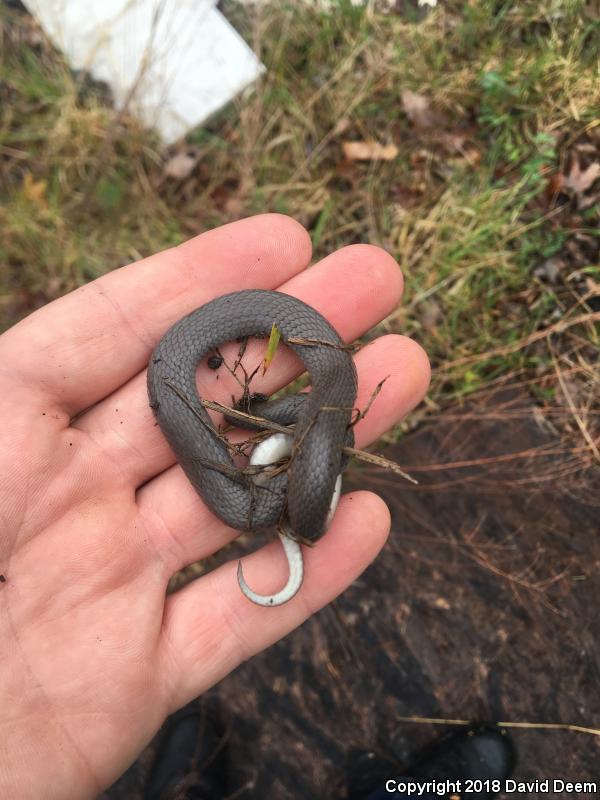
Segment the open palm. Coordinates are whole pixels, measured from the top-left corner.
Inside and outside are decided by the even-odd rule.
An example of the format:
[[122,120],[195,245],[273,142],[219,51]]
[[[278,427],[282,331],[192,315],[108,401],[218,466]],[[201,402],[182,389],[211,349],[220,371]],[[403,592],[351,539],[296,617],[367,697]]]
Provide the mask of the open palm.
[[[145,368],[155,343],[173,322],[215,296],[246,288],[280,289],[306,301],[328,318],[346,341],[355,338],[395,309],[401,293],[401,275],[393,259],[379,248],[357,245],[342,249],[309,269],[310,239],[298,224],[280,215],[263,215],[224,226],[177,247],[110,273],[38,311],[0,337],[0,619],[1,797],[29,798],[93,797],[118,777],[144,747],[168,715],[214,684],[240,663],[286,634],[347,587],[378,553],[389,531],[389,515],[383,502],[370,492],[359,492],[343,497],[330,532],[306,555],[306,579],[300,592],[288,605],[268,610],[249,603],[238,590],[235,563],[228,563],[168,597],[167,583],[177,569],[217,551],[238,534],[211,515],[188,483],[153,418],[146,395]],[[405,337],[385,336],[371,343],[356,356],[359,383],[358,406],[364,408],[377,382],[390,375],[373,407],[355,431],[359,448],[374,439],[420,401],[430,374],[425,354]],[[286,580],[285,557],[275,542],[244,560],[248,583],[258,591],[272,591]],[[294,377],[298,364],[288,352],[279,355],[256,389],[271,392]],[[230,375],[200,372],[200,394],[227,403],[236,388]]]

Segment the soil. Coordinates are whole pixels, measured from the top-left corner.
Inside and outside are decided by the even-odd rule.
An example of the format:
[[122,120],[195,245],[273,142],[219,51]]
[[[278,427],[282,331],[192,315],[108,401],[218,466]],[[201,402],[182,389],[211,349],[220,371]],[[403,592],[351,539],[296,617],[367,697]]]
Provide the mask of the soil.
[[[563,440],[557,427],[527,395],[503,390],[478,407],[456,407],[384,452],[419,479],[418,487],[379,469],[354,467],[346,487],[372,488],[387,500],[393,514],[392,534],[381,556],[345,594],[280,643],[240,667],[209,694],[208,701],[225,728],[230,794],[234,798],[285,800],[359,798],[377,776],[398,777],[422,747],[454,727],[444,724],[400,721],[400,716],[536,723],[567,723],[600,728],[599,656],[600,470],[582,458],[581,443]],[[517,780],[548,779],[599,780],[600,736],[571,731],[530,728],[509,729],[518,751]],[[104,798],[137,797],[156,749],[156,741]],[[237,542],[222,557],[235,558],[241,551]],[[531,791],[528,797],[556,797]]]

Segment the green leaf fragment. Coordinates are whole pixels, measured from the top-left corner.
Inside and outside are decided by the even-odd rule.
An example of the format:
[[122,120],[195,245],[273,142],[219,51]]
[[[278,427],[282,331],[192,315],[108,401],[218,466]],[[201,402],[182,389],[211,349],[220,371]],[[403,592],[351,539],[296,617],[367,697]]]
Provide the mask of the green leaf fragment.
[[263,375],[265,374],[271,363],[276,352],[280,340],[281,334],[275,323],[273,323],[272,326],[266,353],[263,363]]

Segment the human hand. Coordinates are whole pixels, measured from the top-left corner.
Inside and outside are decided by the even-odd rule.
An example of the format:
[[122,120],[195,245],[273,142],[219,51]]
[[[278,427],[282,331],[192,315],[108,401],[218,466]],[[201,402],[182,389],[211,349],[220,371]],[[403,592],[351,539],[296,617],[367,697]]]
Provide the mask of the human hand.
[[[186,479],[156,424],[147,399],[145,368],[155,343],[173,322],[213,297],[244,288],[279,288],[308,302],[328,318],[344,339],[351,341],[395,309],[403,286],[398,266],[386,252],[372,246],[354,245],[334,253],[307,271],[311,243],[305,230],[286,216],[262,215],[221,227],[172,249],[114,271],[35,312],[0,338],[0,474],[0,575],[0,703],[3,727],[0,754],[0,796],[20,799],[94,797],[121,774],[156,733],[165,717],[210,687],[243,661],[278,640],[343,591],[377,555],[390,529],[386,505],[370,491],[343,496],[330,531],[316,547],[305,552],[306,576],[299,595],[283,607],[262,609],[241,595],[232,561],[166,597],[167,582],[177,570],[220,549],[238,534],[209,513]],[[358,407],[364,408],[377,382],[390,375],[370,412],[354,429],[358,448],[375,439],[420,401],[430,379],[427,359],[420,347],[406,337],[386,336],[369,343],[355,358],[359,377]],[[272,591],[286,580],[286,562],[277,542],[244,559],[247,581],[258,591]],[[257,380],[256,390],[270,392],[291,380],[297,363],[290,353],[280,351],[265,377]],[[200,394],[227,404],[236,387],[229,375],[200,372]]]

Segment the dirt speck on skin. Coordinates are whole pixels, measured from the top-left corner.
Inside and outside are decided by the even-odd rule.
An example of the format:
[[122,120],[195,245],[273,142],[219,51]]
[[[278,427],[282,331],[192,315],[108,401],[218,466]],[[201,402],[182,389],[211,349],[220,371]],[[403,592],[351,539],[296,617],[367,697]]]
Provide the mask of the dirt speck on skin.
[[[302,800],[312,798],[359,798],[370,789],[375,776],[398,776],[413,754],[451,727],[399,722],[401,716],[577,724],[593,727],[600,716],[598,624],[600,541],[598,534],[600,475],[597,468],[579,468],[570,450],[574,445],[539,423],[540,409],[527,396],[506,392],[490,399],[487,409],[455,408],[383,452],[420,480],[417,487],[379,469],[353,469],[345,488],[374,489],[390,504],[393,534],[379,557],[347,592],[284,640],[243,665],[208,694],[218,702],[227,725],[230,792],[245,786],[236,797]],[[520,760],[514,778],[525,780],[565,777],[591,781],[597,778],[598,737],[562,730],[512,729]],[[155,744],[105,798],[135,797],[155,752]],[[235,558],[243,551],[239,540],[218,556],[221,562]],[[511,411],[505,418],[496,410]]]

